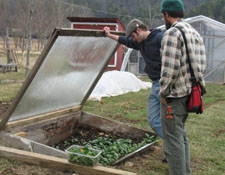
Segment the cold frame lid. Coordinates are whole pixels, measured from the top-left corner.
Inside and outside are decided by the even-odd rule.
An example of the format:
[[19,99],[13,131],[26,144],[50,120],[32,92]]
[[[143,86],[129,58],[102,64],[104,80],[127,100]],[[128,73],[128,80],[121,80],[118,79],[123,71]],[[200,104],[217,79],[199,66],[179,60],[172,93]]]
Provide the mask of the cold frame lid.
[[[53,34],[48,43],[45,47],[35,65],[17,95],[13,103],[0,123],[0,131],[8,121],[12,121],[27,118],[77,106],[83,106],[105,69],[111,58],[118,48],[119,44],[115,41],[106,37],[103,31],[85,30],[63,29],[56,29]],[[114,32],[117,34],[124,34],[122,33]]]

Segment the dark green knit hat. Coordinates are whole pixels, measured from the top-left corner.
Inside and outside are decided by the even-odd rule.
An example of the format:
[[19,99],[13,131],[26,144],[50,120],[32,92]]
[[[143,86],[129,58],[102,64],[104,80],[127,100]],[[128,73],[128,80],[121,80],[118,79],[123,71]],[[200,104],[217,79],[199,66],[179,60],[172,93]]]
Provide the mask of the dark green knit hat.
[[166,11],[184,11],[184,6],[182,0],[162,0],[161,5],[161,12]]

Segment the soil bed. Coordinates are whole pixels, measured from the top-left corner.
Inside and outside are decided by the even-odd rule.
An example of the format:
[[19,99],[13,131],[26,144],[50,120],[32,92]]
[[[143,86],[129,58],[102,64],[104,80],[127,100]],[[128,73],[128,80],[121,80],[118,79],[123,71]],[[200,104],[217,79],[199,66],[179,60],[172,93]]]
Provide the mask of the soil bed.
[[[127,139],[124,137],[119,136],[111,135],[113,134],[103,132],[98,130],[94,128],[87,128],[79,127],[78,129],[77,127],[77,132],[73,135],[70,137],[69,137],[62,142],[54,145],[52,146],[61,150],[64,150],[68,148],[69,146],[74,144],[82,146],[86,144],[88,142],[96,139],[100,137],[109,138],[110,138],[114,141],[117,139],[122,138]],[[137,139],[132,139],[132,142],[136,143],[140,143],[143,139],[144,138],[135,138]]]
[[70,137],[69,137],[62,142],[52,146],[54,147],[61,150],[65,150],[72,145],[76,145],[85,146],[100,150],[102,151],[102,153],[100,157],[100,163],[104,165],[110,165],[124,156],[133,152],[147,144],[155,141],[156,138],[153,136],[149,136],[147,133],[145,138],[134,138],[136,139],[125,138],[100,131],[96,129],[79,127],[76,133]]

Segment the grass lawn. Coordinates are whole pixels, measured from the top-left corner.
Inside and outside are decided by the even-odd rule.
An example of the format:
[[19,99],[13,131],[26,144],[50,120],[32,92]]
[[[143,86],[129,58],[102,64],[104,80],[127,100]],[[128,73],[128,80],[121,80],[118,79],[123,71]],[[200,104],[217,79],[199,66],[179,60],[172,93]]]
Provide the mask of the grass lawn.
[[[17,53],[18,63],[19,61],[19,67],[18,72],[14,72],[0,73],[0,102],[10,102],[16,95],[22,84],[25,79],[25,75],[26,59],[26,53],[25,51],[24,59],[22,59],[22,55],[21,53]],[[30,57],[30,67],[29,65],[30,70],[31,70],[36,61],[40,54],[31,52]],[[6,53],[0,50],[0,62],[1,64],[5,64],[7,63],[7,59],[5,54]]]
[[[225,109],[224,111],[225,103],[225,85],[211,84],[207,84],[208,93],[204,97],[205,109],[204,114],[201,115],[191,114],[186,124],[187,131],[191,149],[191,165],[194,175],[220,175],[225,174]],[[148,90],[142,90],[136,93],[133,92],[122,95],[116,97],[104,98],[100,101],[87,101],[82,110],[88,112],[96,114],[140,128],[150,130],[147,121],[147,100],[149,92],[149,88]],[[159,150],[150,151],[127,161],[133,162],[133,166],[126,166],[126,164],[121,164],[118,168],[135,172],[141,175],[163,175],[168,173],[168,165],[161,162],[162,154],[161,148],[162,142],[159,142],[158,146]],[[12,101],[22,84],[21,81],[24,81],[24,69],[20,69],[18,73],[10,73],[0,74],[0,81],[5,82],[12,79],[15,83],[0,83],[0,102],[8,103]],[[42,169],[40,167],[25,165],[14,161],[10,161],[0,158],[0,174],[20,174],[22,168],[24,170],[23,174],[61,174],[65,175],[69,173],[58,172],[50,170]]]

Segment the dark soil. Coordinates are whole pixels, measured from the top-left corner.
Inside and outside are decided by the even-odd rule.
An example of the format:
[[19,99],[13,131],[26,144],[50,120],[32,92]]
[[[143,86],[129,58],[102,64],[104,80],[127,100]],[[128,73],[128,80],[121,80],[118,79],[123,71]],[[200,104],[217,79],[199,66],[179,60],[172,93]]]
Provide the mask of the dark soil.
[[[60,149],[60,150],[64,150],[69,147],[69,146],[74,144],[83,146],[86,143],[93,140],[98,139],[96,138],[101,137],[112,138],[110,139],[115,140],[123,137],[120,136],[116,136],[109,133],[103,132],[93,128],[87,128],[79,127],[78,129],[77,127],[77,132],[73,135],[70,137],[69,137],[62,142],[52,146],[55,147],[56,147]],[[136,139],[131,139],[133,143],[139,143],[144,139],[142,138],[134,138]]]

